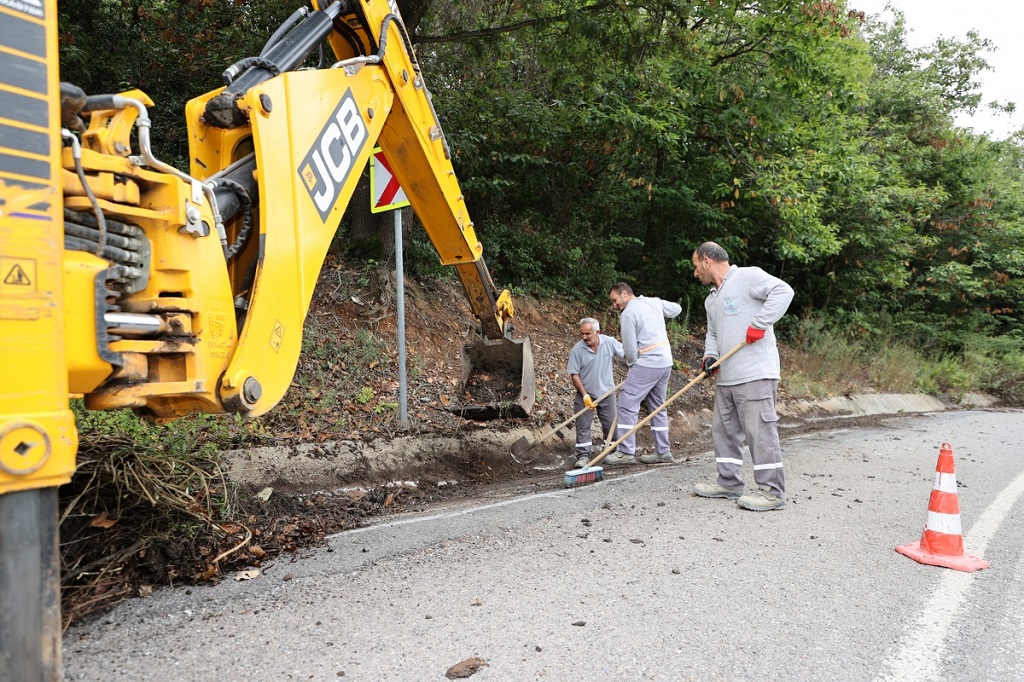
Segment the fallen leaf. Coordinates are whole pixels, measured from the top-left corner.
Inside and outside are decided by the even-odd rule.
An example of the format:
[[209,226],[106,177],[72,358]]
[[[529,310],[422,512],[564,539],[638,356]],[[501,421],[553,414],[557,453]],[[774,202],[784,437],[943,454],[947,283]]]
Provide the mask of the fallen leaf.
[[209,580],[213,578],[217,571],[216,565],[211,564],[207,562],[206,570],[202,572],[198,573],[194,575],[194,579],[202,581]]
[[118,522],[118,519],[109,517],[105,511],[94,517],[90,523],[90,527],[98,527],[106,529],[110,528]]
[[440,401],[443,405],[448,406],[450,402],[449,396],[445,395],[441,395],[439,398]]
[[255,496],[264,502],[268,502],[273,492],[273,487],[266,487]]
[[466,659],[448,669],[445,676],[449,679],[456,679],[467,678],[473,675],[482,667],[487,667],[489,664],[484,660],[476,657]]
[[261,558],[266,556],[266,552],[258,545],[251,545],[249,549],[250,553],[257,558]]
[[259,569],[251,569],[247,570],[239,571],[235,576],[235,581],[250,580],[259,576],[261,572]]
[[230,522],[221,524],[221,527],[226,533],[233,534],[240,532],[242,530],[242,526],[236,523]]

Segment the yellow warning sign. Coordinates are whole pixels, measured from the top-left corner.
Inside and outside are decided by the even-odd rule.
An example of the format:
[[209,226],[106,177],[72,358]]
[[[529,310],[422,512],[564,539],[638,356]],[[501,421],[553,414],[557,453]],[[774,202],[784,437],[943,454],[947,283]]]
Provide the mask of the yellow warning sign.
[[35,292],[37,287],[37,271],[35,259],[0,257],[0,294],[23,294]]

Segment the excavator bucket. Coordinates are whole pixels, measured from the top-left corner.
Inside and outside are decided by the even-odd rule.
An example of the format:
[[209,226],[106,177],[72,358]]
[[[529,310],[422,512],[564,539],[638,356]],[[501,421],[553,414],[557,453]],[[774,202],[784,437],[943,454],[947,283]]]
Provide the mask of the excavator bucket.
[[466,418],[477,420],[487,420],[501,418],[520,418],[529,416],[534,405],[536,390],[533,359],[530,339],[526,337],[520,340],[503,339],[497,340],[486,339],[464,345],[462,353],[461,392],[463,399],[457,404],[450,404],[448,409]]

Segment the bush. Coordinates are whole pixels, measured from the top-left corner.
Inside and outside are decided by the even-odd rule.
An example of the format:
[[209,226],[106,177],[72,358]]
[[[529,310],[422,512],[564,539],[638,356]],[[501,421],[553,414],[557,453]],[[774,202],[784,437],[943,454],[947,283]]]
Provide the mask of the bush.
[[946,396],[959,401],[968,392],[988,393],[1012,405],[1024,404],[1024,343],[1015,337],[989,337],[975,335],[968,338],[961,352],[942,350],[935,342],[914,337],[907,338],[893,325],[880,325],[867,330],[860,326],[838,325],[820,317],[809,317],[799,320],[795,334],[790,330],[793,345],[802,353],[798,366],[787,368],[786,385],[789,395],[823,397],[829,390],[847,392],[869,390],[897,393],[922,393]]
[[1024,341],[1013,336],[993,337],[975,336],[968,340],[964,354],[966,368],[975,378],[976,390],[993,395],[1012,405],[1024,405]]

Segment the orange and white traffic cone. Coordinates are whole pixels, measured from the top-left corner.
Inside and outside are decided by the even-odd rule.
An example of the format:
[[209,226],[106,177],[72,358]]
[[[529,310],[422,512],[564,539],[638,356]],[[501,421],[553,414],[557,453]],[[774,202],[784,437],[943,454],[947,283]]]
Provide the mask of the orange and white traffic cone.
[[955,475],[952,447],[949,443],[942,443],[936,469],[935,479],[929,502],[927,522],[920,541],[895,547],[896,551],[909,557],[920,563],[969,572],[990,567],[989,563],[981,558],[964,553],[960,514],[959,498]]

